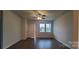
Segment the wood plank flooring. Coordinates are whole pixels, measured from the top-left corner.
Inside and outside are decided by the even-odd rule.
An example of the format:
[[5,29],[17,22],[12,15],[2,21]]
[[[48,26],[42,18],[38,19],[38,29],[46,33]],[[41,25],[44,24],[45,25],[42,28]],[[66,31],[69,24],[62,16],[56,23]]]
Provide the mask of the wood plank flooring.
[[56,40],[54,39],[46,39],[42,38],[44,39],[37,39],[36,43],[35,41],[34,43],[34,39],[30,39],[22,40],[17,43],[13,45],[6,49],[70,49],[64,45]]

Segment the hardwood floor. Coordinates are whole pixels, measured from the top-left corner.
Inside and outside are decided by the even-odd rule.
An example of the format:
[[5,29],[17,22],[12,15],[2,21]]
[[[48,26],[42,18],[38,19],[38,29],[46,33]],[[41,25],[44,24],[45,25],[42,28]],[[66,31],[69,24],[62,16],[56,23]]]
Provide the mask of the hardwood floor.
[[34,43],[34,39],[30,39],[22,40],[17,43],[13,45],[6,49],[69,49],[69,48],[65,46],[61,43],[54,39],[46,39],[42,38],[44,39],[37,39],[36,43],[35,41]]

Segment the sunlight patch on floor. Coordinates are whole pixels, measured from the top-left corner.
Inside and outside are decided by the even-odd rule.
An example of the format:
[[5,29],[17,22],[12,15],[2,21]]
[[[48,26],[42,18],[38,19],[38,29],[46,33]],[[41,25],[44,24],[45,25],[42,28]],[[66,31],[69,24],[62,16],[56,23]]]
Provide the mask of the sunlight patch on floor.
[[52,47],[52,43],[51,40],[38,40],[37,47],[40,49],[47,49]]

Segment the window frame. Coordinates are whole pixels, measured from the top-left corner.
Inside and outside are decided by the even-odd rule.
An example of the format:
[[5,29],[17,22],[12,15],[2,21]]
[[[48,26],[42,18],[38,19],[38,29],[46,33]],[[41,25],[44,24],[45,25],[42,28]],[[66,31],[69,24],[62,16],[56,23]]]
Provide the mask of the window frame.
[[[39,26],[39,32],[42,33],[40,30],[40,24],[45,24],[44,27],[45,25],[44,32],[46,32],[47,34],[46,28],[46,24],[48,24],[53,25],[50,23],[40,23]],[[52,27],[50,27],[50,32],[47,33],[50,33],[52,32]]]

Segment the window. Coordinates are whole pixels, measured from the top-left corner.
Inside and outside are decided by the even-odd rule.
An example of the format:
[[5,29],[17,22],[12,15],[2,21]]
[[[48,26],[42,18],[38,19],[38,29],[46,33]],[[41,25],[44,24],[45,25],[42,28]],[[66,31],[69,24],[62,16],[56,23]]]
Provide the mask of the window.
[[46,32],[51,32],[51,24],[46,24]]
[[45,24],[40,24],[40,32],[45,32]]
[[40,32],[51,32],[51,23],[40,23]]

